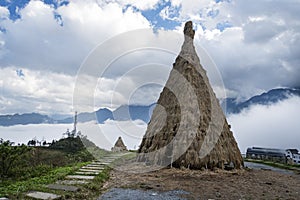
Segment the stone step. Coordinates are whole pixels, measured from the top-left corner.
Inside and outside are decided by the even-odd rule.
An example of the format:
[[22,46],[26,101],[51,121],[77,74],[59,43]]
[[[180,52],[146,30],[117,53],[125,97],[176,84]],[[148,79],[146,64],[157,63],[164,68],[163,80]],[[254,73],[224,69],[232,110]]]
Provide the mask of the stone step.
[[61,181],[57,181],[56,184],[60,184],[71,185],[80,185],[90,183],[88,181],[82,180],[59,180]]
[[99,159],[102,160],[113,161],[117,159],[115,158],[101,158],[103,159]]
[[97,175],[100,173],[98,172],[86,172],[82,171],[78,171],[74,173],[77,175]]
[[120,154],[121,155],[106,155],[102,157],[106,157],[107,159],[107,157],[112,158],[118,158],[124,156]]
[[91,180],[95,178],[95,176],[91,176],[79,175],[69,175],[67,176],[66,177],[66,178],[71,179],[80,179],[87,180]]
[[97,160],[103,160],[105,159],[110,160],[114,160],[119,158],[113,157],[103,157]]
[[0,197],[0,200],[10,200],[8,198],[4,197]]
[[93,167],[85,166],[80,169],[94,170],[102,170],[105,168],[103,167]]
[[56,194],[43,192],[33,191],[34,192],[27,193],[26,196],[37,199],[48,200],[52,200],[60,198],[61,196]]
[[[97,162],[93,164],[88,164],[90,165],[94,165],[103,166],[108,164],[109,163],[110,165],[110,162],[106,162],[102,161],[101,162]],[[87,164],[87,166],[88,166],[88,165]]]
[[109,163],[110,164],[116,160],[103,160],[97,163],[98,164],[101,163],[99,164],[105,163]]
[[58,190],[69,191],[74,192],[79,190],[79,188],[74,186],[65,185],[59,184],[50,184],[46,186],[48,187],[46,188]]
[[102,161],[100,162],[96,163],[98,164],[103,165],[110,165],[111,163],[112,162]]
[[98,173],[102,172],[102,169],[94,170],[96,169],[84,169],[80,168],[79,171],[86,172],[100,172]]
[[91,164],[85,165],[88,167],[104,167],[104,165],[99,163],[95,163],[97,164]]

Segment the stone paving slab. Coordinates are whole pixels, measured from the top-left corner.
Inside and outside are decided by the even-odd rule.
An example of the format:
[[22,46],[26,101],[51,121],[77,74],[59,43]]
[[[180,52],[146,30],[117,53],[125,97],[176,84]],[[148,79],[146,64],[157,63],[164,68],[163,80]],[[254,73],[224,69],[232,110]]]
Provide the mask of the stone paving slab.
[[61,180],[63,181],[59,181],[55,182],[58,184],[73,185],[80,185],[90,183],[88,181],[82,180]]
[[106,161],[111,162],[117,160],[115,159],[104,158],[99,160],[100,161]]
[[50,193],[41,192],[33,191],[34,192],[27,193],[26,196],[37,199],[48,200],[52,200],[60,198],[61,196],[56,194]]
[[103,167],[103,164],[99,163],[95,163],[86,165],[87,166],[94,166]]
[[98,164],[106,163],[110,164],[116,161],[114,160],[101,160],[96,163]]
[[87,165],[101,165],[101,162],[100,161],[96,161],[98,162],[94,162]]
[[65,185],[59,184],[50,184],[46,186],[48,187],[46,188],[58,190],[69,191],[74,192],[79,190],[79,188],[74,186]]
[[94,167],[90,166],[92,167],[88,166],[84,166],[86,167],[82,167],[81,169],[95,170],[102,170],[105,168],[103,167]]
[[102,169],[96,169],[98,170],[92,169],[86,169],[80,168],[79,171],[86,172],[102,172]]
[[110,162],[106,162],[102,161],[104,162],[98,162],[98,164],[103,165],[110,165],[112,163]]
[[100,173],[98,172],[86,172],[82,171],[78,171],[74,173],[77,175],[97,175]]
[[0,200],[10,200],[8,198],[4,197],[0,197]]
[[79,169],[93,169],[94,167],[94,170],[101,170],[105,168],[105,166],[103,165],[101,166],[84,166]]
[[122,155],[106,155],[102,157],[109,158],[118,158],[124,156]]
[[95,178],[95,176],[91,176],[79,175],[69,175],[67,176],[66,177],[66,178],[71,179],[80,179],[87,180],[91,180]]
[[104,162],[102,161],[100,162],[100,161],[93,164],[88,164],[90,165],[94,165],[103,166],[108,164],[112,164],[109,162]]

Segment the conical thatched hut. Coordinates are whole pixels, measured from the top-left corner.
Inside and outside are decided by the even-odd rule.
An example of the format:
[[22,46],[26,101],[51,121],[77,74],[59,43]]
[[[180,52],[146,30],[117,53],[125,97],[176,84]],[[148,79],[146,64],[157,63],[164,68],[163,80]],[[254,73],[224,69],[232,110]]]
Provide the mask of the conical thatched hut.
[[138,151],[137,161],[144,162],[148,164],[165,166],[184,167],[195,169],[208,168],[224,168],[227,164],[235,168],[241,168],[243,165],[243,160],[236,142],[217,99],[210,85],[206,72],[201,65],[194,46],[193,41],[195,32],[191,20],[185,24],[184,31],[184,41],[181,51],[174,64],[168,80],[160,96],[149,123],[144,137]]
[[114,152],[128,151],[127,148],[124,143],[121,137],[119,137],[114,146],[111,150]]

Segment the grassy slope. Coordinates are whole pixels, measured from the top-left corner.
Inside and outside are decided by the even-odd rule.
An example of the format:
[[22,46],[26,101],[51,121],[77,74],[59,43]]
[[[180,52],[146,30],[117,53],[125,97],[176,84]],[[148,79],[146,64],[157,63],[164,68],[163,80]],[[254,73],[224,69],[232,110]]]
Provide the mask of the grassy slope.
[[12,181],[8,180],[1,183],[0,188],[0,196],[8,196],[13,199],[19,196],[23,192],[27,191],[40,189],[45,184],[53,183],[57,180],[61,180],[62,179],[67,175],[72,173],[87,163],[79,163],[72,166],[58,167],[52,170],[41,176],[32,178],[26,180],[18,181]]
[[[27,192],[32,190],[43,191],[52,191],[45,187],[47,184],[54,183],[58,180],[63,180],[67,174],[72,174],[82,166],[87,164],[94,159],[92,153],[100,157],[101,157],[109,153],[99,148],[94,145],[90,144],[87,151],[79,138],[69,138],[60,140],[56,144],[49,148],[45,147],[31,147],[32,150],[19,158],[14,164],[12,171],[11,176],[0,180],[0,197],[6,196],[12,199],[24,199]],[[97,195],[97,193],[89,191],[96,190],[96,189],[100,191],[102,184],[108,177],[109,169],[106,169],[95,178],[91,183],[81,188],[81,192],[76,193],[77,197],[75,199],[90,199],[93,195]],[[73,194],[67,192],[63,192],[66,196],[67,199],[73,199]],[[59,191],[55,191],[55,193],[62,193]]]
[[250,162],[259,163],[267,165],[274,167],[275,167],[283,169],[292,170],[298,172],[300,172],[300,165],[293,165],[278,163],[273,162],[269,161],[260,160],[250,159],[245,158],[244,161]]

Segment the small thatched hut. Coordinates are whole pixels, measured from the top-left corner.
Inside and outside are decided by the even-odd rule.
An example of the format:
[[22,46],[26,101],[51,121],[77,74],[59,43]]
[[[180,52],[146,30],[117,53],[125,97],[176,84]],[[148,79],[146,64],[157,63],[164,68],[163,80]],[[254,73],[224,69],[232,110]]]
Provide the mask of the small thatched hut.
[[119,137],[114,146],[111,150],[114,152],[128,151],[126,146],[125,146],[123,141],[121,137]]
[[201,65],[194,46],[193,41],[195,32],[191,20],[185,24],[184,31],[184,42],[180,53],[176,60],[170,73],[169,78],[160,96],[149,123],[138,152],[137,161],[143,162],[154,165],[193,168],[191,169],[212,168],[216,167],[224,169],[227,165],[233,168],[241,168],[243,165],[243,160],[237,144],[231,131],[228,123],[210,84],[205,71]]

